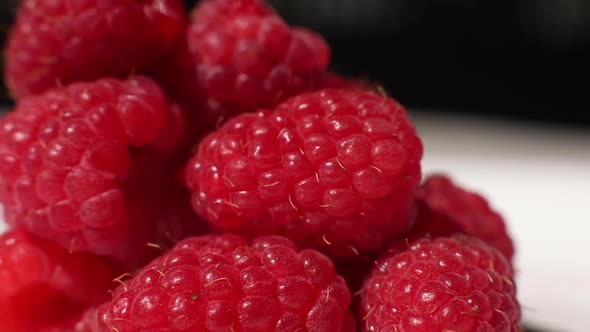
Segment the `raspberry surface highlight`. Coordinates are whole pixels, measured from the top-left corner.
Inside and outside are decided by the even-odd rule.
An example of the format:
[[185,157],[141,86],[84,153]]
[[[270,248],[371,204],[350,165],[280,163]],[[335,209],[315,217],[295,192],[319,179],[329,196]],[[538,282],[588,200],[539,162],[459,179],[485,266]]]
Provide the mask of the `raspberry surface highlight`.
[[520,307],[516,298],[516,292],[511,265],[499,251],[474,238],[456,236],[451,238],[421,239],[409,245],[401,243],[400,248],[406,246],[407,250],[396,250],[389,253],[375,268],[365,283],[361,294],[362,302],[360,315],[364,318],[363,331],[459,331],[514,332],[521,331],[519,324],[520,316]]
[[208,136],[201,142],[197,153],[187,167],[187,182],[193,193],[193,205],[198,213],[218,229],[233,232],[248,237],[264,234],[279,234],[289,237],[303,247],[319,248],[332,255],[341,256],[355,256],[361,253],[378,250],[388,238],[406,231],[409,224],[408,211],[416,188],[421,178],[420,162],[422,155],[422,144],[404,109],[396,101],[372,93],[355,90],[323,90],[318,92],[303,94],[286,101],[272,111],[261,111],[236,117]]
[[234,235],[207,235],[183,240],[174,248],[145,267],[132,280],[127,280],[114,291],[112,301],[101,306],[98,312],[99,332],[110,332],[114,330],[130,332],[147,331],[198,331],[211,332],[224,331],[247,332],[296,331],[322,331],[329,332],[350,331],[350,325],[354,326],[352,315],[347,311],[351,296],[344,280],[334,272],[334,266],[328,258],[313,250],[298,250],[292,242],[285,238],[274,236],[258,238],[249,243]]

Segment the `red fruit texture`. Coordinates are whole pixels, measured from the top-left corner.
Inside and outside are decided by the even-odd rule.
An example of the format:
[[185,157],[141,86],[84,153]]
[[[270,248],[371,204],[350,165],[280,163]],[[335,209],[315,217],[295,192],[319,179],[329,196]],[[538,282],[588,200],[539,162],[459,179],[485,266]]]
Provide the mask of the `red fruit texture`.
[[92,307],[87,310],[78,314],[67,320],[54,324],[48,325],[37,329],[33,331],[35,332],[95,332],[97,328],[97,307]]
[[39,0],[26,0],[21,3],[15,23],[10,32],[5,51],[6,66],[5,79],[14,97],[19,98],[27,95],[40,93],[59,84],[67,84],[72,82],[93,80],[105,77],[125,77],[130,74],[148,69],[160,58],[165,55],[177,40],[181,37],[187,23],[186,13],[181,0],[81,0],[77,1],[57,0],[53,1]]
[[131,280],[127,280],[113,292],[113,300],[101,306],[98,311],[98,332],[124,331],[128,332],[151,331],[169,332],[198,331],[208,332],[229,331],[240,332],[301,331],[328,332],[353,331],[354,321],[347,309],[350,303],[351,296],[344,280],[335,273],[333,264],[328,258],[316,251],[307,249],[299,251],[290,240],[277,236],[260,237],[249,243],[235,235],[206,235],[183,240],[169,252],[150,263]]
[[[2,330],[12,332],[63,331],[53,329],[58,326],[68,325],[72,326],[81,325],[82,320],[91,322],[85,314],[87,309],[105,302],[109,297],[108,291],[117,272],[114,265],[101,258],[85,253],[70,254],[65,250],[46,241],[38,239],[22,231],[9,231],[0,237],[0,319]],[[70,331],[91,331],[88,329],[66,329]]]
[[478,238],[497,249],[507,257],[508,261],[512,260],[514,253],[514,247],[513,242],[507,232],[505,222],[499,213],[492,209],[487,201],[481,195],[466,190],[453,183],[451,179],[444,175],[436,174],[428,177],[416,192],[417,221],[412,233],[416,235],[425,234],[432,237],[453,235],[455,233],[461,233]]
[[470,238],[461,235],[449,238],[421,239],[411,244],[404,250],[390,252],[376,267],[365,282],[360,315],[364,318],[363,331],[414,331],[419,332],[444,331],[519,332],[520,307],[516,297],[516,290],[511,265],[499,251],[474,238]]
[[[9,225],[22,228],[43,238],[50,239],[71,251],[89,251],[103,255],[114,255],[126,262],[141,263],[139,258],[148,255],[146,242],[160,243],[159,236],[168,236],[162,229],[179,227],[164,215],[170,211],[183,208],[182,203],[190,207],[189,193],[184,194],[187,201],[169,199],[182,196],[182,181],[176,181],[173,168],[176,164],[175,149],[182,141],[181,134],[173,135],[169,133],[182,133],[182,114],[170,107],[159,87],[152,81],[144,77],[135,77],[128,80],[103,79],[92,83],[75,83],[69,86],[49,91],[45,94],[21,100],[15,110],[0,120],[0,202],[4,205],[5,218]],[[199,221],[187,220],[188,224]]]
[[272,111],[265,110],[236,117],[203,139],[196,154],[187,167],[187,182],[193,193],[193,206],[200,215],[216,228],[250,237],[263,234],[279,234],[290,238],[303,247],[319,248],[332,255],[341,257],[354,256],[379,249],[386,239],[407,230],[409,222],[408,212],[415,189],[421,178],[420,162],[422,154],[422,144],[404,109],[396,101],[372,93],[355,90],[324,90],[297,96],[284,102]]
[[261,107],[272,107],[285,98],[316,87],[320,82],[330,59],[330,48],[320,36],[303,28],[289,26],[269,7],[262,0],[205,0],[200,3],[193,12],[193,20],[188,30],[185,42],[177,46],[177,50],[169,62],[161,67],[157,75],[170,94],[184,101],[199,115],[199,121],[206,121],[210,127],[234,115],[246,112],[254,111]]

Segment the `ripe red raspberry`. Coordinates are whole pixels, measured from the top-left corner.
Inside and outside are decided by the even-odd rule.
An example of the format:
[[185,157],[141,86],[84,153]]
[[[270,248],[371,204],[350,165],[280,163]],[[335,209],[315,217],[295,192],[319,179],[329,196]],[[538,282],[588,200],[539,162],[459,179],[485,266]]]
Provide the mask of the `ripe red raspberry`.
[[193,14],[193,21],[188,30],[185,43],[179,46],[169,66],[161,66],[159,78],[170,93],[189,104],[200,115],[200,121],[207,120],[209,127],[233,115],[256,110],[261,107],[271,107],[281,100],[307,90],[314,88],[319,82],[330,60],[330,50],[322,38],[314,33],[302,28],[291,28],[273,11],[260,0],[205,0],[198,5]]
[[[76,83],[64,88],[52,90],[42,95],[23,99],[14,111],[0,120],[0,201],[3,205],[6,219],[9,224],[23,228],[41,237],[53,240],[71,251],[90,251],[100,254],[115,255],[127,262],[139,263],[138,258],[146,254],[146,242],[161,242],[155,229],[167,226],[170,220],[159,219],[175,204],[183,203],[168,200],[182,190],[182,182],[177,180],[172,171],[175,164],[175,147],[181,143],[180,135],[169,135],[182,130],[182,117],[170,108],[159,87],[148,78],[136,77],[125,81],[105,79],[90,83]],[[168,225],[173,228],[179,225]]]
[[478,194],[470,192],[456,185],[447,177],[441,174],[429,176],[418,189],[416,195],[417,219],[416,224],[411,233],[416,234],[427,234],[431,236],[447,236],[456,233],[461,233],[476,237],[499,250],[511,261],[514,254],[513,242],[507,232],[505,223],[500,214],[493,210],[485,199]]
[[324,331],[328,332],[351,331],[350,326],[354,326],[352,315],[347,311],[351,297],[345,281],[335,273],[333,264],[328,258],[313,250],[298,251],[294,244],[286,238],[275,236],[257,238],[249,244],[237,236],[229,235],[207,235],[183,240],[169,252],[155,260],[142,270],[131,280],[126,281],[114,291],[112,301],[103,305],[98,311],[99,327],[98,332],[123,331],[127,332],[150,331],[225,331],[248,332],[293,331]]
[[133,72],[140,72],[149,68],[158,58],[162,57],[181,36],[186,24],[186,14],[181,0],[100,0],[66,1],[24,0],[21,5],[15,24],[10,33],[5,53],[6,65],[6,81],[14,96],[19,98],[29,94],[36,94],[55,86],[59,83],[66,84],[76,81],[93,80],[104,77],[125,77]]
[[319,92],[303,94],[286,101],[273,110],[240,115],[228,122],[201,142],[198,152],[189,164],[187,170],[187,182],[193,193],[193,205],[197,212],[215,227],[250,237],[263,234],[279,234],[289,237],[303,247],[321,248],[336,256],[351,256],[379,249],[387,238],[406,231],[409,221],[407,214],[417,185],[421,178],[420,163],[422,152],[422,144],[404,109],[395,101],[372,93],[352,90],[323,90]]
[[58,326],[74,320],[80,320],[86,308],[99,305],[109,299],[107,291],[112,284],[111,281],[117,274],[113,265],[105,260],[89,254],[82,253],[70,254],[65,250],[46,241],[35,238],[23,231],[12,231],[0,236],[0,319],[3,331],[19,332],[42,331],[51,331],[52,326]]
[[422,239],[410,245],[408,249],[392,252],[379,263],[365,283],[362,298],[361,317],[365,317],[364,331],[482,331],[491,332],[495,331],[514,332],[519,331],[520,307],[516,298],[516,292],[511,265],[499,251],[474,238],[458,236],[452,238]]

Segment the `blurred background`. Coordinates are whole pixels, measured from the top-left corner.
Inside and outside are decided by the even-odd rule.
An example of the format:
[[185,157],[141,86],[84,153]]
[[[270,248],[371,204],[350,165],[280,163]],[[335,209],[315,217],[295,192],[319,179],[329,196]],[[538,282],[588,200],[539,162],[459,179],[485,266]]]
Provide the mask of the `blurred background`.
[[[584,107],[590,86],[590,0],[449,0],[445,1],[423,0],[270,0],[277,10],[291,23],[310,27],[322,33],[332,45],[334,57],[333,68],[341,73],[365,78],[382,84],[406,106],[416,109],[451,109],[457,112],[481,113],[533,121],[561,122],[579,126],[590,125],[590,112]],[[2,38],[11,19],[17,0],[0,0]],[[187,0],[187,5],[193,5],[196,1]]]
[[382,83],[392,95],[413,109],[446,109],[520,118],[524,120],[562,122],[578,125],[590,125],[590,114],[585,107],[590,85],[590,0],[449,0],[445,1],[423,0],[274,0],[275,7],[292,23],[308,26],[321,31],[333,47],[335,69],[345,74],[365,77]]
[[[578,126],[590,126],[590,113],[585,106],[590,86],[590,0],[449,0],[445,1],[423,0],[269,0],[290,23],[311,27],[322,33],[332,45],[334,57],[333,68],[341,73],[361,77],[381,83],[394,96],[411,109],[445,109],[457,112],[479,113],[530,121],[560,122]],[[0,0],[2,38],[11,19],[17,0]],[[187,5],[192,6],[196,1],[187,0]]]
[[[270,0],[276,9],[292,24],[306,26],[322,33],[333,48],[333,70],[383,85],[390,94],[409,108],[425,144],[424,172],[444,171],[467,187],[484,193],[507,220],[518,249],[517,260],[519,291],[525,322],[546,331],[588,331],[590,320],[588,313],[590,262],[586,243],[590,230],[590,213],[587,208],[590,197],[590,41],[590,0]],[[15,11],[17,0],[0,0],[0,40],[4,38]],[[10,102],[5,92],[0,95],[4,103]],[[196,1],[186,1],[190,7]]]

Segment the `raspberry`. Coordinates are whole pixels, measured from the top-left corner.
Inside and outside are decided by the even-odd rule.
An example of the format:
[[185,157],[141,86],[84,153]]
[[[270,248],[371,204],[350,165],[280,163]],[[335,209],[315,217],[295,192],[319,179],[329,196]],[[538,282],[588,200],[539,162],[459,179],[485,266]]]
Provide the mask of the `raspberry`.
[[117,272],[113,265],[105,260],[89,254],[83,253],[70,254],[65,250],[46,241],[35,238],[21,231],[12,231],[0,236],[0,321],[2,321],[2,330],[14,332],[44,331],[49,328],[80,317],[86,308],[98,305],[109,299],[107,291],[111,285],[111,281]]
[[391,253],[379,263],[365,283],[362,298],[361,317],[365,318],[364,331],[507,331],[519,331],[520,307],[515,296],[516,291],[512,276],[513,272],[509,263],[500,252],[476,239],[463,236],[456,236],[451,238],[421,239],[410,245],[408,249]]
[[183,240],[169,252],[153,261],[133,278],[114,291],[112,301],[100,307],[98,313],[99,325],[98,332],[124,331],[128,332],[145,331],[225,331],[248,332],[287,331],[351,331],[352,315],[347,311],[351,297],[344,280],[334,272],[334,266],[328,258],[313,250],[298,251],[293,243],[285,238],[274,236],[257,238],[250,243],[234,235],[207,235]]
[[412,234],[427,234],[431,236],[447,236],[456,233],[462,233],[476,237],[499,250],[511,261],[514,254],[513,242],[507,232],[505,224],[500,214],[493,210],[485,199],[481,196],[461,188],[455,184],[446,176],[438,174],[428,177],[416,192],[417,221]]
[[409,223],[408,212],[415,189],[421,178],[420,164],[422,145],[404,109],[395,101],[372,93],[352,90],[323,90],[300,95],[284,102],[274,110],[240,115],[206,137],[200,144],[198,151],[187,167],[187,182],[193,193],[193,205],[196,211],[216,228],[238,233],[249,238],[263,234],[279,234],[289,237],[303,247],[320,248],[334,256],[351,256],[379,249],[387,238],[405,231]]
[[65,85],[71,82],[93,80],[104,77],[125,77],[133,72],[140,72],[146,70],[165,54],[180,37],[186,24],[186,14],[181,0],[95,0],[75,1],[57,0],[53,1],[37,0],[24,0],[20,7],[15,24],[10,33],[5,54],[6,64],[6,81],[14,96],[19,98],[26,95],[39,93],[55,86],[58,81]]
[[95,332],[97,329],[97,312],[98,306],[94,306],[74,316],[70,319],[60,323],[53,325],[45,326],[45,328],[41,330],[36,330],[36,332],[62,332],[66,331],[71,332]]
[[[53,240],[71,251],[91,251],[98,254],[115,255],[123,261],[139,263],[146,252],[146,242],[161,242],[155,230],[163,227],[176,228],[165,216],[166,212],[184,203],[172,201],[167,197],[180,197],[175,193],[182,190],[182,181],[177,181],[172,171],[175,164],[175,147],[180,144],[179,135],[168,134],[180,130],[182,119],[168,105],[159,87],[146,77],[137,77],[124,81],[104,79],[91,83],[75,83],[64,88],[52,90],[42,95],[23,99],[14,111],[0,121],[0,201],[4,206],[6,219],[9,224],[23,228],[41,237]],[[186,193],[186,205],[190,205],[190,200]]]
[[297,27],[291,28],[275,13],[260,0],[206,0],[199,4],[193,14],[193,21],[188,30],[185,43],[179,46],[168,66],[162,66],[158,76],[169,93],[184,101],[199,113],[200,121],[207,120],[209,127],[235,114],[252,111],[262,107],[271,107],[281,100],[312,88],[318,84],[330,59],[330,50],[322,38],[310,31]]

